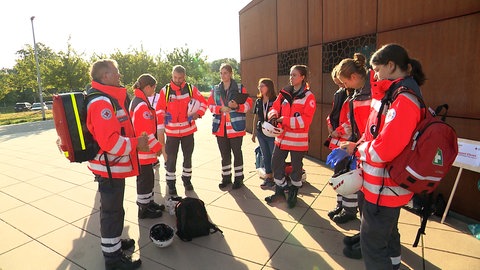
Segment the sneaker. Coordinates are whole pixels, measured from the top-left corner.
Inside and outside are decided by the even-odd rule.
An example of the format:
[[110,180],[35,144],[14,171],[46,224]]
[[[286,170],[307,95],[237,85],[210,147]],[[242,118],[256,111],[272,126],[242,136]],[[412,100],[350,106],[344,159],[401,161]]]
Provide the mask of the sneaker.
[[261,189],[266,190],[266,189],[270,189],[275,186],[275,182],[274,181],[272,178],[266,178],[262,184],[260,185]]
[[127,238],[128,239],[121,239],[121,249],[123,250],[127,250],[135,246],[135,240]]
[[232,189],[238,189],[242,187],[243,185],[243,180],[238,180],[234,181],[234,182],[232,186]]
[[332,219],[335,223],[339,224],[343,224],[348,222],[357,218],[355,214],[348,213],[345,209],[342,209],[342,210],[339,214],[335,215]]
[[138,214],[138,218],[140,219],[144,219],[149,218],[149,219],[158,218],[162,216],[162,211],[154,208],[151,204],[141,205],[139,204]]
[[131,270],[136,269],[140,267],[142,263],[140,259],[136,260],[132,260],[131,256],[128,256],[123,253],[117,258],[113,258],[107,261],[105,261],[105,266],[106,270]]
[[221,189],[225,189],[227,187],[229,187],[227,186],[233,183],[230,181],[223,181],[219,184],[219,188]]
[[294,208],[297,202],[297,198],[299,187],[293,185],[288,188],[288,192],[287,203],[289,208]]
[[358,233],[352,236],[345,236],[343,240],[343,243],[347,246],[353,246],[355,244],[360,242],[360,233]]
[[343,250],[343,254],[347,257],[353,259],[358,259],[356,260],[362,259],[362,255],[361,250],[360,243],[358,243],[351,246],[346,246]]
[[330,219],[333,219],[333,217],[341,212],[343,208],[341,206],[337,206],[336,208],[328,212],[328,214],[327,214]]
[[165,205],[156,203],[157,202],[151,201],[150,200],[149,207],[150,207],[157,210],[164,211],[165,209]]

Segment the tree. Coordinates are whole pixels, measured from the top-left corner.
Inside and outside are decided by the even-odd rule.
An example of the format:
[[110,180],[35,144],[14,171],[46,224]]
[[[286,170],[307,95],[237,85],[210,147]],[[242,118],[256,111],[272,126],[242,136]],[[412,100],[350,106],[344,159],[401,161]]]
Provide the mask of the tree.
[[53,72],[56,79],[55,89],[57,89],[61,92],[65,90],[70,91],[83,91],[89,82],[89,63],[80,56],[72,47],[69,39],[66,52],[60,52],[59,55],[61,65]]
[[177,65],[181,65],[186,68],[187,76],[187,80],[191,83],[197,86],[200,91],[206,91],[210,90],[209,85],[211,84],[205,84],[204,79],[209,72],[209,67],[207,62],[206,57],[202,56],[203,51],[199,50],[192,54],[188,48],[175,48],[172,52],[167,54],[166,57],[167,62],[170,67],[170,71],[173,66]]
[[122,80],[124,84],[128,85],[132,85],[142,73],[153,73],[155,64],[153,57],[151,56],[142,48],[141,50],[134,49],[127,53],[123,53],[118,50],[114,53],[110,55],[110,58],[116,60],[119,66],[120,73],[122,74]]
[[[201,50],[193,52],[186,47],[173,49],[173,51],[166,53],[161,52],[156,56],[152,56],[143,49],[130,49],[125,53],[118,50],[108,56],[104,54],[94,54],[86,61],[83,54],[78,54],[72,47],[69,39],[66,50],[56,53],[42,43],[37,43],[38,56],[44,96],[48,99],[51,94],[59,92],[84,90],[89,84],[89,68],[92,63],[99,59],[111,58],[117,61],[122,75],[122,81],[131,94],[131,87],[139,76],[144,73],[151,73],[157,80],[159,88],[170,81],[172,66],[177,65],[185,66],[187,73],[187,81],[197,86],[200,91],[208,91],[220,81],[218,73],[220,65],[225,62],[232,65],[236,80],[240,82],[240,64],[233,58],[220,59],[209,63]],[[0,69],[0,101],[6,103],[22,101],[35,102],[38,98],[38,89],[36,65],[32,46],[27,45],[17,52],[18,58],[15,65],[12,69]]]
[[238,81],[242,80],[241,79],[241,72],[240,65],[235,58],[224,58],[212,61],[210,65],[210,71],[215,73],[216,74],[220,73],[219,72],[220,66],[224,63],[230,64],[232,67],[234,75],[234,79]]

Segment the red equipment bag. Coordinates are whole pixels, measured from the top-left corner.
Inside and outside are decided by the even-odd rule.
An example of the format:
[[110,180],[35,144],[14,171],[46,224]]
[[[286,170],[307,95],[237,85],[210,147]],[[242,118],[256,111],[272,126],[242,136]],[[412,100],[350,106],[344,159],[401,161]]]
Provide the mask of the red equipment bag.
[[58,136],[60,139],[60,147],[66,157],[71,162],[81,162],[93,159],[98,152],[99,147],[88,130],[85,123],[86,113],[86,106],[85,102],[86,98],[85,94],[81,92],[73,92],[56,95],[53,98],[53,117],[55,126]]
[[457,135],[455,131],[451,126],[444,122],[446,114],[440,120],[434,117],[444,108],[448,110],[447,104],[439,106],[435,112],[431,109],[426,107],[424,101],[415,92],[402,87],[398,89],[393,97],[393,101],[400,93],[407,92],[416,96],[425,109],[425,115],[419,123],[413,133],[412,139],[402,152],[393,160],[387,165],[387,169],[392,179],[400,186],[412,192],[419,194],[433,192],[450,169],[458,153]]

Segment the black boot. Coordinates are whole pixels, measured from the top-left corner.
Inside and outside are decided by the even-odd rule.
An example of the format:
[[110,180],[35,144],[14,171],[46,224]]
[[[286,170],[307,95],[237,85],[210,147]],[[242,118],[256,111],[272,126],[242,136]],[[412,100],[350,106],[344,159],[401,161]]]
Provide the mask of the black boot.
[[294,208],[297,202],[297,198],[299,187],[292,185],[289,187],[288,194],[287,203],[289,208]]
[[140,219],[151,218],[149,219],[158,218],[162,216],[162,210],[157,209],[152,206],[152,204],[141,204],[137,202],[138,207],[139,205],[138,214],[138,218]]
[[356,214],[347,212],[344,207],[341,212],[333,217],[332,220],[333,221],[338,224],[343,224],[356,219]]
[[169,195],[177,195],[176,185],[175,181],[171,180],[168,180],[167,183],[168,188],[169,192]]
[[347,246],[353,246],[355,244],[360,242],[360,233],[358,233],[352,236],[345,236],[343,240],[343,243]]
[[156,203],[157,202],[152,201],[151,200],[149,204],[150,206],[150,207],[155,209],[157,210],[164,211],[165,209],[165,205]]
[[238,189],[242,187],[243,185],[243,180],[235,180],[232,186],[232,189]]
[[343,207],[336,205],[338,206],[334,209],[328,212],[328,214],[327,214],[330,219],[333,219],[333,217],[341,212],[342,208]]
[[183,180],[183,184],[186,191],[193,191],[194,189],[193,184],[192,186],[191,180]]
[[282,198],[285,199],[285,196],[284,187],[278,186],[280,185],[275,185],[275,193],[272,195],[265,198],[265,201],[270,204],[275,202]]
[[105,262],[105,266],[106,270],[131,270],[136,269],[140,267],[142,263],[140,259],[136,260],[132,260],[131,256],[126,256],[122,251],[122,253],[119,257],[106,260]]
[[362,254],[361,250],[360,243],[357,243],[352,246],[347,246],[343,249],[343,253],[346,257],[354,259],[362,259]]
[[123,250],[127,250],[135,246],[135,240],[128,238],[126,239],[121,239],[121,249]]
[[220,182],[219,187],[221,190],[227,188],[225,187],[229,187],[227,186],[233,183],[232,182],[231,177],[223,177],[221,183]]

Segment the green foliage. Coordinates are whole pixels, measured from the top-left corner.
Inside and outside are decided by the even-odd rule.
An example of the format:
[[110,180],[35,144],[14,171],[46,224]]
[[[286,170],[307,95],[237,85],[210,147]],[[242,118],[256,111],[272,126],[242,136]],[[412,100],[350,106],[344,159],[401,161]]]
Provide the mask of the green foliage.
[[[187,48],[176,48],[169,52],[160,51],[158,55],[152,56],[142,48],[138,49],[130,49],[126,52],[116,51],[110,55],[102,54],[94,54],[88,59],[82,54],[76,52],[68,41],[66,51],[55,52],[48,47],[41,43],[37,43],[37,47],[44,100],[50,100],[53,94],[72,91],[81,91],[88,88],[91,80],[89,73],[90,65],[98,59],[110,58],[117,61],[122,75],[122,81],[131,94],[133,90],[132,86],[138,77],[144,73],[151,73],[158,81],[157,91],[170,81],[172,68],[175,64],[185,66],[187,73],[187,81],[197,86],[200,91],[209,92],[213,85],[220,83],[219,68],[222,63],[229,63],[233,66],[235,79],[240,81],[240,64],[233,58],[220,59],[209,63],[201,50],[193,52]],[[27,45],[17,52],[17,58],[15,66],[10,69],[0,69],[0,104],[7,106],[12,106],[17,102],[27,101],[32,103],[37,101],[39,97],[38,92],[37,74],[33,46]]]

